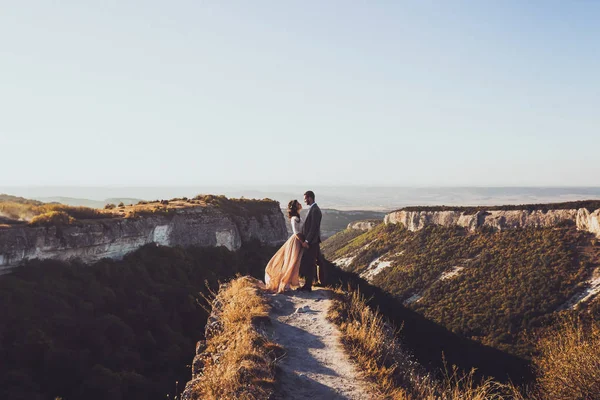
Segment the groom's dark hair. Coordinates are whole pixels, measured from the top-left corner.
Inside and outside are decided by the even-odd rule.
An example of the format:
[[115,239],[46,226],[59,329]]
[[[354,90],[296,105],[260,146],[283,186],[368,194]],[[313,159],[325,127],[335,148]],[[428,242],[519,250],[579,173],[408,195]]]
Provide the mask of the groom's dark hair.
[[314,192],[309,190],[310,191],[305,192],[304,195],[309,197],[313,199],[314,200],[315,200],[315,196]]

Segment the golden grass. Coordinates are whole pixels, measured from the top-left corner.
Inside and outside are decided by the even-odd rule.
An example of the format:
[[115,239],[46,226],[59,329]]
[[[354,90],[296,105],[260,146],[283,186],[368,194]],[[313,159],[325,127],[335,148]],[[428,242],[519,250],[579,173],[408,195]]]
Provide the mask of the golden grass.
[[343,345],[356,361],[367,378],[377,386],[381,398],[399,400],[472,400],[521,398],[518,392],[513,386],[499,384],[489,379],[477,381],[474,376],[474,370],[469,373],[460,373],[454,366],[450,371],[446,370],[441,378],[433,378],[403,350],[396,338],[396,331],[383,320],[382,316],[369,308],[360,293],[354,292],[348,293],[338,290],[329,313],[328,318],[339,326],[342,334]]
[[120,204],[118,208],[113,204],[106,205],[104,210],[79,206],[71,206],[54,203],[44,203],[26,200],[22,201],[12,200],[13,196],[0,197],[0,217],[4,217],[2,223],[8,225],[19,222],[29,222],[35,217],[53,212],[63,212],[78,221],[85,220],[111,218],[135,218],[144,216],[165,215],[172,215],[182,209],[212,207],[217,208],[224,212],[240,216],[255,216],[270,212],[277,203],[269,199],[258,200],[248,199],[229,199],[224,196],[200,195],[193,199],[181,198],[168,200],[142,201],[135,205],[124,206]]
[[269,341],[260,327],[261,323],[268,320],[269,306],[259,287],[259,281],[249,277],[242,277],[232,281],[220,292],[213,302],[214,306],[213,313],[217,315],[215,332],[208,335],[204,354],[204,368],[201,374],[189,383],[186,392],[190,399],[238,399],[242,400],[265,399],[272,394],[275,382],[275,360],[283,352],[279,346]]
[[564,317],[556,325],[541,336],[538,342],[537,349],[539,353],[533,360],[538,373],[537,385],[542,398],[561,400],[574,399],[600,399],[600,323],[596,322],[585,323],[573,317]]
[[68,225],[74,223],[75,219],[68,214],[63,211],[49,211],[49,212],[33,217],[29,223],[29,224],[34,226],[49,225]]
[[35,216],[44,213],[37,210],[41,206],[29,204],[24,204],[8,201],[10,202],[0,202],[0,215],[13,220],[20,221],[28,221]]
[[394,338],[393,334],[383,321],[382,317],[368,308],[359,294],[355,292],[348,294],[336,290],[336,296],[328,313],[328,319],[338,325],[342,334],[343,345],[360,366],[368,379],[376,383],[381,396],[386,398],[401,399],[408,398],[405,389],[398,387],[396,380],[396,374],[399,370],[398,361],[401,357],[401,350]]
[[0,202],[0,215],[15,221],[24,221],[33,222],[34,218],[46,215],[45,219],[58,218],[55,214],[53,217],[49,213],[60,213],[65,214],[76,220],[93,219],[108,218],[113,217],[113,213],[106,211],[87,207],[71,206],[60,204],[44,204],[40,205],[34,204],[26,204],[14,202]]

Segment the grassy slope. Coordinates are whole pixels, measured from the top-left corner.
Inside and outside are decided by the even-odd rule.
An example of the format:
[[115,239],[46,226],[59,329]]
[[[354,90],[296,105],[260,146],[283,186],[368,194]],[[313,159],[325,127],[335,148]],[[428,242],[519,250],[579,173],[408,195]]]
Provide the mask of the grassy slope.
[[206,348],[200,356],[203,367],[186,388],[185,398],[192,400],[206,400],[233,399],[246,400],[264,398],[270,398],[274,390],[275,378],[275,360],[284,353],[282,348],[269,340],[265,332],[270,306],[266,297],[260,287],[259,281],[246,276],[234,280],[220,290],[214,302],[213,314],[218,320],[217,328],[211,330],[205,343]]
[[468,373],[475,367],[477,378],[492,377],[502,382],[512,381],[518,384],[532,381],[532,375],[530,362],[526,360],[451,332],[444,327],[426,318],[422,315],[406,307],[397,299],[379,287],[370,284],[354,273],[343,270],[325,260],[324,265],[327,272],[327,282],[333,285],[339,285],[350,292],[356,292],[364,296],[369,307],[380,312],[382,316],[400,330],[398,337],[404,348],[414,356],[414,360],[424,367],[428,373],[437,374],[447,366],[457,366],[462,373]]
[[332,260],[336,259],[335,254],[349,242],[355,238],[362,235],[365,232],[358,230],[346,229],[337,233],[322,243],[321,250],[326,257]]
[[[411,232],[397,225],[381,226],[349,241],[346,246],[326,254],[329,259],[351,255],[356,257],[348,269],[359,273],[371,261],[382,254],[391,254],[392,266],[376,277],[373,283],[403,301],[416,294],[423,296],[418,302],[410,304],[411,308],[433,321],[463,336],[527,358],[532,348],[523,337],[523,333],[544,323],[546,316],[554,311],[580,289],[578,285],[590,276],[595,264],[576,249],[589,244],[589,235],[567,228],[524,229],[494,233],[488,232],[469,233],[462,228],[433,226],[417,232]],[[441,274],[452,270],[456,266],[464,267],[457,277],[445,280],[439,280]]]
[[85,220],[96,220],[110,218],[133,218],[152,215],[172,215],[178,210],[199,207],[212,207],[232,216],[245,218],[252,217],[260,218],[265,215],[272,214],[279,206],[278,202],[268,199],[229,199],[224,196],[204,195],[199,195],[192,199],[182,198],[168,200],[142,201],[134,205],[121,205],[109,204],[102,210],[93,208],[60,204],[47,204],[32,200],[6,195],[0,195],[0,222],[2,228],[9,228],[13,225],[21,225],[27,222],[32,225],[40,225],[51,226],[73,224]]

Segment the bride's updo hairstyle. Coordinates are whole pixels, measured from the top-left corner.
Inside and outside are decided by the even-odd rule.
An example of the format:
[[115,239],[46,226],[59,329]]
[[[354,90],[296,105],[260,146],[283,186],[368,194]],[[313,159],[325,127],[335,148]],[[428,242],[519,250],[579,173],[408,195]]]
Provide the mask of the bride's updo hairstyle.
[[298,210],[298,206],[299,202],[296,200],[291,200],[288,204],[288,210],[287,208],[289,220],[296,216],[299,217],[300,217]]

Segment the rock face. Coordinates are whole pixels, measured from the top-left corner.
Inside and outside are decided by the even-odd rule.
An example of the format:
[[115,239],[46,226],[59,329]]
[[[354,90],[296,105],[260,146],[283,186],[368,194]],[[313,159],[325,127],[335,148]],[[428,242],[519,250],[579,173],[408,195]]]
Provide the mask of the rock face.
[[555,226],[562,223],[574,223],[578,229],[590,232],[600,239],[600,209],[590,213],[586,208],[578,209],[550,210],[545,211],[541,210],[478,211],[474,213],[466,213],[462,211],[396,211],[385,216],[384,223],[389,224],[402,224],[413,232],[430,225],[439,225],[446,226],[457,225],[472,230],[482,227],[489,227],[495,230],[500,230],[529,227],[546,227]]
[[381,223],[381,220],[360,220],[362,221],[357,221],[349,223],[346,229],[353,230],[369,231],[371,230],[376,226]]
[[181,400],[193,400],[198,398],[194,387],[196,382],[200,380],[203,374],[207,359],[215,358],[216,359],[221,356],[218,354],[213,354],[207,350],[207,345],[206,340],[210,340],[212,337],[217,336],[222,332],[223,326],[222,321],[220,316],[224,305],[222,296],[222,292],[227,288],[227,284],[222,284],[219,289],[216,296],[211,305],[211,312],[209,315],[205,326],[204,339],[197,342],[195,354],[191,366],[192,378],[185,386],[185,388],[181,395]]
[[6,229],[0,229],[0,273],[5,272],[26,260],[35,258],[44,259],[50,258],[64,260],[78,258],[85,262],[93,262],[103,258],[120,258],[144,245],[152,243],[168,246],[224,246],[231,250],[238,250],[242,244],[256,239],[264,244],[275,245],[282,243],[288,238],[284,218],[277,203],[273,202],[272,207],[265,208],[264,212],[247,215],[236,213],[227,213],[216,207],[194,207],[178,210],[171,215],[155,215],[132,218],[116,218],[97,220],[86,220],[72,225],[43,227],[17,226]]
[[597,238],[600,238],[600,209],[596,210],[590,213],[587,209],[583,208],[578,210],[577,214],[577,218],[576,222],[578,229],[585,230],[595,234]]

